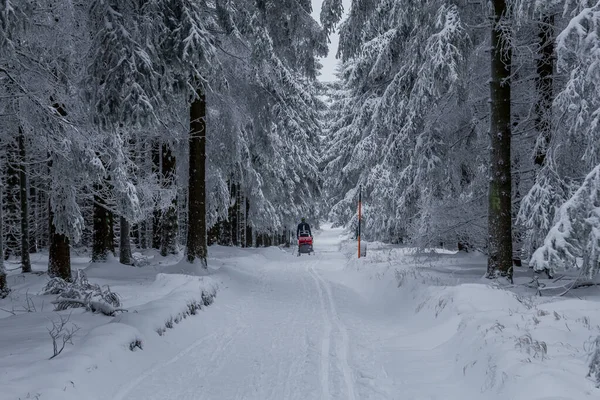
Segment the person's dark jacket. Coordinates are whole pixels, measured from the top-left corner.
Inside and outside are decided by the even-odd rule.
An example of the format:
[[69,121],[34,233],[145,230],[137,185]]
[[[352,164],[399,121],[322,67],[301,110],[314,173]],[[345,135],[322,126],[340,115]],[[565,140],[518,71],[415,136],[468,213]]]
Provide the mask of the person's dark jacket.
[[309,224],[305,222],[302,222],[298,225],[297,230],[297,237],[299,237],[300,232],[302,232],[307,231],[312,238],[312,233]]

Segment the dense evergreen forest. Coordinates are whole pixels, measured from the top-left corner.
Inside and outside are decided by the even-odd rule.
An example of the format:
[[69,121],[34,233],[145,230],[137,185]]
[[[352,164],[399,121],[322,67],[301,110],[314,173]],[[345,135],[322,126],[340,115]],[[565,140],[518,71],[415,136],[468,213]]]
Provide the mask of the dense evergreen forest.
[[[312,18],[310,0],[0,0],[0,148],[2,259],[20,259],[22,272],[30,271],[30,253],[49,252],[48,274],[70,280],[72,252],[90,252],[93,262],[103,262],[114,253],[124,265],[134,264],[132,249],[158,249],[162,255],[184,252],[187,261],[206,267],[208,245],[261,246],[284,244],[302,215],[314,223],[326,219],[354,230],[358,186],[362,186],[368,240],[484,251],[489,257],[489,276],[512,275],[512,267],[522,262],[550,275],[558,268],[581,267],[590,278],[599,271],[600,227],[600,3],[596,0],[353,0],[345,18],[341,0],[324,0],[319,23]],[[318,82],[320,60],[328,52],[328,36],[336,29],[340,34],[338,81]],[[8,293],[5,267],[0,263],[0,292]]]

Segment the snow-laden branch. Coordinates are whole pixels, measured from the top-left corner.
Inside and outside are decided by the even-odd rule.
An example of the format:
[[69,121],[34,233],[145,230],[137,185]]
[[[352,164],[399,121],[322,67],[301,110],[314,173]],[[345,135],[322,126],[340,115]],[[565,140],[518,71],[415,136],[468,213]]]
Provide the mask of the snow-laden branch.
[[600,165],[597,165],[587,176],[581,186],[570,199],[561,206],[557,213],[555,221],[544,241],[543,246],[536,250],[530,259],[530,266],[539,271],[544,270],[555,271],[560,268],[582,268],[582,275],[590,279],[594,277],[600,269]]

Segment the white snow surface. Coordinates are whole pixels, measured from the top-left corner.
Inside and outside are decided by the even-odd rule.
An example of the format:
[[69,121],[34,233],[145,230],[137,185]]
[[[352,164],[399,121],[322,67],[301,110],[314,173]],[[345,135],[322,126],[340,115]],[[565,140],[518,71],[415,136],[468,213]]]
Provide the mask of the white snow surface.
[[[421,253],[379,243],[369,243],[367,258],[356,259],[355,242],[342,238],[341,231],[327,226],[315,236],[315,255],[298,257],[289,249],[272,248],[250,249],[210,247],[210,276],[189,276],[172,260],[155,261],[143,268],[125,267],[114,262],[103,265],[91,264],[85,269],[91,283],[107,284],[120,295],[128,312],[113,318],[72,309],[71,318],[81,329],[62,353],[51,361],[52,345],[46,329],[56,313],[50,309],[51,296],[37,296],[47,277],[10,273],[12,297],[0,301],[0,307],[16,313],[0,312],[0,399],[112,399],[117,400],[190,399],[304,399],[510,399],[545,400],[599,398],[600,390],[587,375],[592,342],[600,333],[600,307],[593,289],[577,293],[579,298],[536,297],[534,290],[518,285],[505,289],[482,278],[486,260],[479,254],[457,254],[439,249]],[[214,303],[157,335],[157,330],[205,291],[218,289]],[[21,312],[28,292],[37,311]],[[129,344],[137,338],[143,341],[143,350],[130,351]],[[75,259],[76,266],[86,267],[86,259]],[[39,259],[35,268],[45,268]]]

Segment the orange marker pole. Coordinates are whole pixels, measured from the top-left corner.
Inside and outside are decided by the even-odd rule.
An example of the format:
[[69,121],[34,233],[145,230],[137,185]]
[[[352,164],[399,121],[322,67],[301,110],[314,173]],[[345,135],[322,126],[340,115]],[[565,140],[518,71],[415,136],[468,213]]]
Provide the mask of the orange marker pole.
[[361,216],[362,196],[362,185],[360,185],[359,187],[359,191],[358,212],[358,258],[362,257],[361,256]]

